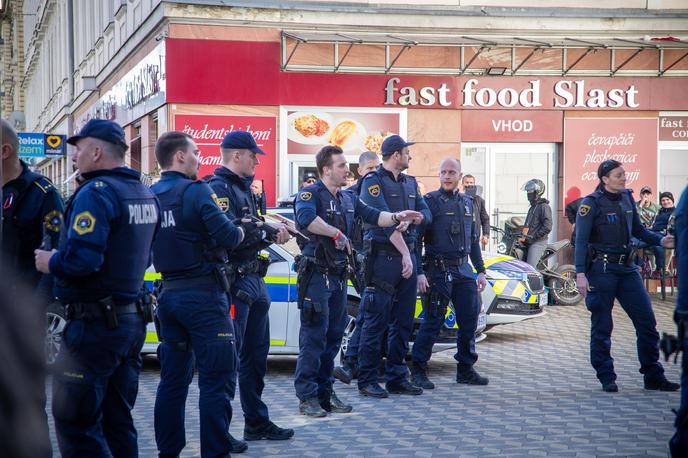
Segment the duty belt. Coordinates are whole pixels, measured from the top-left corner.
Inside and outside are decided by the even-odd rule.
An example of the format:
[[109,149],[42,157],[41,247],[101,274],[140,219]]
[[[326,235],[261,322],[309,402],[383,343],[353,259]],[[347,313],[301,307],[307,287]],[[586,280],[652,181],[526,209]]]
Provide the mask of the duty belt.
[[214,286],[218,285],[218,281],[215,275],[205,275],[200,277],[185,278],[173,279],[169,280],[163,279],[163,290],[168,289],[198,288]]
[[606,263],[617,264],[625,264],[629,258],[629,254],[616,254],[596,253],[594,257],[593,256],[593,261],[602,261]]
[[342,265],[332,266],[323,265],[317,262],[316,258],[312,257],[306,257],[307,261],[311,264],[316,272],[327,275],[339,276],[343,276],[348,270],[348,262]]
[[[103,304],[96,302],[71,302],[65,305],[65,315],[68,320],[87,319],[92,319],[104,316],[103,308]],[[140,307],[135,303],[129,303],[127,304],[119,305],[115,304],[113,307],[117,315],[137,313],[140,312]]]
[[[375,254],[380,254],[385,256],[398,257],[402,256],[400,252],[391,243],[387,243],[373,242],[375,245]],[[413,253],[415,249],[415,243],[407,243],[407,246],[410,253]]]

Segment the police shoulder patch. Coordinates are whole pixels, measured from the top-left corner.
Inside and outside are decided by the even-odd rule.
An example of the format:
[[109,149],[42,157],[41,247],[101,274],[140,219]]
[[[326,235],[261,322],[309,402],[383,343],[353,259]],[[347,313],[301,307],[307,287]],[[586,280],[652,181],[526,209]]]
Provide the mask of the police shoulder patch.
[[305,201],[307,201],[311,199],[312,197],[312,193],[307,191],[303,192],[301,192],[299,196],[300,200]]
[[368,190],[369,194],[374,197],[379,197],[380,193],[380,186],[379,184],[375,184],[370,186],[369,185]]
[[222,208],[220,204],[219,200],[216,194],[214,193],[212,193],[211,196],[212,199],[219,208]]
[[217,200],[218,205],[223,212],[226,212],[229,208],[229,197],[218,197]]
[[82,235],[93,232],[96,223],[96,219],[89,211],[85,211],[80,213],[74,218],[74,222],[72,228],[77,234]]
[[590,205],[584,204],[583,204],[579,207],[578,214],[579,215],[585,217],[589,212],[591,208]]
[[55,232],[60,232],[62,220],[62,213],[57,210],[53,210],[45,215],[44,220],[45,227],[49,230]]

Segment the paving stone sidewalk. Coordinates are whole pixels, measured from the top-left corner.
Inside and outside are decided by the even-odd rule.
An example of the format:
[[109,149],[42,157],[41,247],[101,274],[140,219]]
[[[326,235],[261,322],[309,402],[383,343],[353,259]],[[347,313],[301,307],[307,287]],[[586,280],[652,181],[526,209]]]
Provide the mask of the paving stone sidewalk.
[[[497,327],[489,331],[487,339],[478,344],[479,360],[476,368],[491,379],[488,387],[468,387],[454,383],[455,367],[452,350],[435,354],[430,365],[430,376],[437,388],[416,397],[392,395],[389,399],[381,400],[360,397],[355,386],[335,385],[339,397],[355,406],[351,414],[331,415],[324,419],[309,419],[299,415],[293,384],[296,357],[273,357],[269,359],[265,395],[273,419],[278,425],[293,427],[297,432],[290,442],[251,442],[246,457],[368,457],[379,456],[402,457],[462,457],[545,456],[554,457],[621,456],[668,456],[667,442],[673,433],[673,409],[679,405],[679,394],[644,391],[636,355],[635,335],[631,322],[618,304],[614,313],[613,351],[620,393],[603,393],[588,359],[589,315],[583,305],[575,307],[549,307],[547,316],[519,323]],[[156,457],[153,422],[153,408],[160,367],[154,357],[146,360],[134,414],[139,433],[140,457]],[[198,404],[198,391],[195,379],[187,403],[187,444],[182,457],[200,456]],[[659,331],[675,333],[672,302],[653,299]],[[237,437],[242,437],[243,418],[238,400],[233,405],[236,410],[230,431]],[[670,362],[664,364],[669,380],[679,381],[679,367]]]

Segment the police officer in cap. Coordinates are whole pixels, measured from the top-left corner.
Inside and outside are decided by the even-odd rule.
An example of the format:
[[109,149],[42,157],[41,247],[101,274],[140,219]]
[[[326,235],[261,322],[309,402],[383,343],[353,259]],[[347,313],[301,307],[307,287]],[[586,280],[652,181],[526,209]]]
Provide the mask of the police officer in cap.
[[[418,276],[418,289],[421,294],[427,294],[424,301],[424,316],[412,350],[412,383],[425,389],[433,389],[434,385],[427,377],[427,366],[432,354],[432,349],[443,324],[449,300],[454,305],[458,327],[457,338],[457,351],[454,357],[457,362],[457,383],[477,385],[488,385],[488,379],[479,375],[473,367],[478,358],[475,348],[475,335],[480,308],[478,293],[483,291],[487,284],[477,228],[474,217],[473,199],[457,190],[462,175],[460,162],[455,159],[446,159],[440,163],[440,189],[426,194],[425,199],[432,214],[432,223],[422,225],[423,236],[419,237],[417,251],[421,255],[423,242],[426,249],[421,272]],[[473,272],[473,265],[477,274],[477,279]],[[472,264],[468,262],[469,256]]]
[[152,304],[143,300],[143,279],[146,268],[150,265],[151,244],[159,225],[159,204],[151,191],[140,182],[140,173],[124,166],[126,146],[123,128],[111,121],[95,119],[88,122],[77,135],[71,137],[66,141],[76,147],[73,159],[85,181],[77,190],[67,206],[59,251],[36,250],[36,268],[41,272],[53,274],[56,279],[55,293],[65,306],[68,321],[63,333],[63,345],[56,364],[58,368],[53,380],[53,413],[60,452],[63,457],[102,456],[130,457],[138,455],[137,436],[131,414],[136,398],[141,361],[140,352],[144,342],[146,322],[152,318]]
[[575,260],[578,290],[586,296],[586,305],[591,313],[590,359],[605,392],[618,392],[611,353],[612,311],[614,300],[618,299],[622,307],[631,319],[636,330],[638,358],[641,365],[640,371],[644,376],[644,387],[648,390],[675,391],[680,386],[666,379],[663,368],[659,361],[659,337],[649,295],[645,289],[637,268],[630,257],[632,236],[652,245],[662,245],[669,248],[673,247],[673,235],[663,237],[644,228],[639,218],[631,190],[625,188],[626,174],[620,162],[613,160],[606,160],[599,165],[597,173],[600,181],[596,191],[584,198],[579,208],[576,220]]
[[[249,440],[286,440],[293,436],[294,430],[281,428],[270,421],[267,407],[261,398],[264,387],[268,353],[270,348],[269,319],[270,299],[264,279],[270,260],[259,252],[274,242],[282,244],[289,240],[290,236],[283,224],[274,228],[272,236],[259,239],[244,240],[232,253],[231,262],[228,267],[233,278],[231,296],[234,309],[234,321],[239,357],[239,386],[241,403],[245,418],[244,439]],[[225,136],[221,144],[222,167],[216,169],[209,184],[217,196],[220,207],[231,220],[243,217],[258,219],[259,209],[256,195],[251,190],[256,167],[260,162],[257,155],[266,155],[258,146],[250,132],[234,131]],[[236,442],[232,451],[238,453],[248,448],[244,442]]]
[[[361,187],[360,199],[369,205],[380,210],[396,212],[410,209],[421,212],[422,216],[395,228],[383,228],[367,227],[365,239],[369,246],[366,262],[370,277],[362,301],[364,316],[359,349],[359,370],[358,385],[360,394],[380,398],[388,397],[388,393],[419,395],[423,390],[407,381],[408,371],[405,361],[413,326],[417,289],[417,273],[418,265],[415,252],[416,225],[425,219],[427,223],[431,223],[431,214],[418,189],[416,179],[401,172],[408,168],[410,159],[409,146],[414,145],[395,134],[385,139],[381,147],[383,158],[383,164],[364,178]],[[389,325],[386,366],[386,390],[378,385],[378,367],[382,338]]]
[[[18,136],[6,120],[0,118],[0,149],[2,156],[2,242],[0,249],[2,255],[3,267],[9,267],[30,288],[38,292],[38,300],[46,309],[53,297],[53,278],[36,270],[34,256],[34,250],[42,246],[45,250],[57,247],[63,216],[64,206],[59,192],[46,177],[29,170],[27,164],[18,158],[19,144]],[[43,413],[44,441],[49,444],[47,415]],[[39,393],[41,406],[45,408],[45,388]]]
[[234,329],[230,316],[229,304],[230,278],[225,265],[228,261],[227,251],[237,248],[242,241],[254,240],[258,232],[255,222],[238,220],[235,225],[220,208],[217,197],[208,184],[196,180],[199,167],[199,151],[191,136],[173,131],[161,135],[156,144],[155,154],[162,171],[161,180],[151,187],[160,200],[162,225],[153,247],[155,269],[162,274],[162,291],[158,300],[157,316],[159,320],[161,377],[157,392],[154,414],[156,441],[161,457],[177,457],[185,446],[184,423],[185,403],[195,366],[198,370],[201,453],[203,457],[228,456],[233,447],[228,431],[232,411],[230,405],[236,373],[236,354]]
[[675,253],[678,263],[678,291],[674,318],[678,326],[678,336],[683,341],[679,343],[683,348],[681,375],[681,399],[675,422],[676,432],[670,442],[671,455],[676,458],[688,456],[688,351],[688,337],[686,332],[688,324],[688,186],[683,191],[674,213],[675,221]]
[[300,401],[299,409],[302,414],[314,417],[325,417],[327,412],[346,413],[351,411],[352,407],[342,402],[332,389],[334,360],[339,350],[346,322],[347,275],[349,264],[347,259],[352,253],[349,239],[355,214],[359,214],[368,223],[373,225],[392,226],[399,222],[422,218],[419,212],[411,211],[393,213],[380,211],[351,198],[351,194],[339,191],[345,185],[348,168],[342,149],[336,146],[325,146],[316,155],[317,168],[322,178],[313,185],[303,188],[298,194],[296,204],[296,219],[298,226],[310,234],[310,240],[305,246],[298,261],[298,296],[301,322],[299,342],[300,348],[295,377],[296,394]]

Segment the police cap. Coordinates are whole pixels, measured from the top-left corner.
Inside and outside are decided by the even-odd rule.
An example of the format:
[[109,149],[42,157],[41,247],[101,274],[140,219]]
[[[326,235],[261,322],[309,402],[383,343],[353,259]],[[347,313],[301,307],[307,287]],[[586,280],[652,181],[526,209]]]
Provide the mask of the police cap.
[[236,130],[226,134],[221,144],[221,149],[247,149],[256,154],[267,155],[264,151],[258,147],[256,142],[252,134],[245,131]]
[[79,133],[68,138],[66,143],[74,145],[80,140],[87,137],[96,138],[112,144],[119,145],[127,149],[124,130],[120,125],[110,120],[98,119],[90,119],[82,128]]

